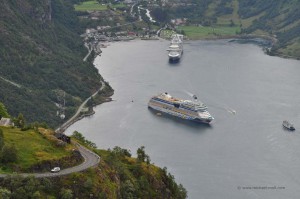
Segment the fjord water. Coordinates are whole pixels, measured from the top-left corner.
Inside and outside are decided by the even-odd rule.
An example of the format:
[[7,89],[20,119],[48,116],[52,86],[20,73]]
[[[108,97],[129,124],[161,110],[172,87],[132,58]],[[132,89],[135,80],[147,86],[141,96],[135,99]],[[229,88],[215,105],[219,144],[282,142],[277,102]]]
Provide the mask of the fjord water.
[[[113,101],[95,107],[96,114],[88,118],[83,119],[70,127],[66,133],[70,134],[75,130],[82,132],[87,139],[96,143],[99,148],[107,149],[116,146],[129,149],[135,156],[137,148],[143,145],[152,162],[161,167],[167,167],[168,171],[175,176],[176,181],[182,184],[187,189],[189,198],[195,199],[202,198],[208,199],[225,198],[235,199],[270,198],[297,198],[300,193],[300,130],[300,94],[299,90],[300,80],[300,61],[285,59],[265,55],[260,47],[252,44],[237,44],[226,40],[214,41],[188,41],[184,43],[184,54],[179,63],[169,63],[166,50],[169,42],[164,40],[152,41],[136,41],[114,43],[104,49],[102,55],[95,60],[95,64],[99,71],[115,90]],[[208,111],[216,118],[211,125],[204,125],[191,122],[185,122],[175,118],[159,115],[147,108],[147,103],[152,96],[166,91],[174,96],[186,99],[191,99],[190,94],[196,94],[200,100],[208,106]],[[295,124],[296,131],[290,132],[282,128],[282,122],[285,118]]]

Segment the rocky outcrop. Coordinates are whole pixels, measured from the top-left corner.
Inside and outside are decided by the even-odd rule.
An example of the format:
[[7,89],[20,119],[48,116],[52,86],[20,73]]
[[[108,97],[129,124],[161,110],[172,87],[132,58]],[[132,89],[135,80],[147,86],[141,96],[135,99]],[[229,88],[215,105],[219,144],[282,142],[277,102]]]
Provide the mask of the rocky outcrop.
[[82,161],[83,163],[83,158],[78,150],[73,150],[75,151],[72,151],[71,155],[57,160],[51,160],[43,161],[31,167],[26,171],[22,171],[24,172],[37,173],[44,172],[48,172],[53,168],[58,166],[62,169],[72,167],[81,163]]

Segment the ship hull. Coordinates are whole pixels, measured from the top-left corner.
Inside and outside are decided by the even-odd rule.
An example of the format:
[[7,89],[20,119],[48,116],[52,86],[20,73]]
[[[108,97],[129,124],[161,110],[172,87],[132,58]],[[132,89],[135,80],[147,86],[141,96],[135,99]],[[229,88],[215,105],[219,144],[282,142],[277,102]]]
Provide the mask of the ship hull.
[[197,118],[192,121],[200,123],[204,123],[208,124],[212,122],[212,120],[208,119],[201,119]]
[[169,55],[169,61],[179,61],[183,53],[183,44],[182,46],[183,35],[174,34],[171,43],[168,49],[166,50],[169,51],[168,57]]
[[294,127],[288,126],[287,125],[283,125],[283,127],[291,131],[294,131],[296,129]]
[[202,118],[186,114],[184,114],[179,112],[179,109],[175,109],[178,111],[175,111],[173,107],[169,107],[163,108],[161,106],[157,105],[155,105],[151,102],[149,102],[148,107],[149,108],[159,111],[163,113],[177,117],[182,119],[191,121],[200,123],[204,123],[209,124],[212,120],[213,119],[203,118]]
[[169,54],[168,57],[169,55],[169,60],[172,61],[179,61],[182,55],[182,52],[177,52],[179,53],[175,55]]
[[283,126],[284,127],[289,130],[292,131],[296,130],[295,129],[293,125],[287,121],[286,120],[282,122],[284,123],[282,124]]
[[169,56],[169,61],[179,61],[181,57],[179,56]]

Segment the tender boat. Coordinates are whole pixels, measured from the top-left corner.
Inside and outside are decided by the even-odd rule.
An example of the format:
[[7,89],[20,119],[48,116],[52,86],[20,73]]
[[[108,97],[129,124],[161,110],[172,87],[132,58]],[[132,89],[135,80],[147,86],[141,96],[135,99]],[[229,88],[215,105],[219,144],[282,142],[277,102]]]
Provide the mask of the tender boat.
[[287,129],[292,131],[295,130],[294,126],[292,125],[294,124],[292,124],[286,120],[284,120],[282,124],[283,126],[283,127],[287,128]]

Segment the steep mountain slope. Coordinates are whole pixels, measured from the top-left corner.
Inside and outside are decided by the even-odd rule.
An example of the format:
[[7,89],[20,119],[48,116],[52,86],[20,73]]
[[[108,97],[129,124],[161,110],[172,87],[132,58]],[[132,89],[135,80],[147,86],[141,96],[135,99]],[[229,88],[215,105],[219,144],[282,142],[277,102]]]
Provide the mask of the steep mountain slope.
[[245,32],[249,33],[261,31],[263,33],[277,37],[278,42],[273,49],[273,53],[283,53],[289,56],[296,57],[300,58],[300,1],[292,0],[284,0],[270,1],[256,0],[254,1],[240,0],[239,9],[239,13],[242,19],[255,18],[250,26],[245,28]]
[[216,10],[231,10],[226,8],[231,8],[232,11],[227,13],[226,15],[218,15],[218,17],[223,19],[226,18],[232,20],[236,25],[240,25],[242,29],[242,33],[261,35],[274,37],[278,40],[271,52],[273,54],[282,54],[289,57],[289,56],[293,57],[300,58],[300,1],[292,0],[279,0],[275,1],[253,0],[222,0],[221,2],[226,1],[226,4],[217,4],[218,1],[213,1],[216,5],[217,3]]
[[236,26],[241,27],[241,33],[275,37],[278,41],[271,51],[272,54],[282,54],[289,57],[300,58],[300,1],[294,0],[278,0],[274,1],[258,0],[187,0],[183,1],[174,0],[167,2],[164,8],[155,8],[153,13],[159,21],[163,14],[168,16],[160,20],[165,21],[180,17],[189,19],[187,24],[207,26]]
[[31,121],[45,121],[51,126],[55,126],[62,122],[60,118],[56,116],[58,108],[55,104],[60,102],[62,94],[65,96],[67,109],[66,114],[67,118],[74,110],[74,107],[99,87],[101,77],[91,63],[84,63],[82,59],[88,51],[83,47],[82,40],[78,34],[83,31],[79,27],[73,8],[74,1],[70,0],[61,1],[59,0],[2,0],[0,10],[0,101],[4,103],[10,113],[14,116],[21,112]]

